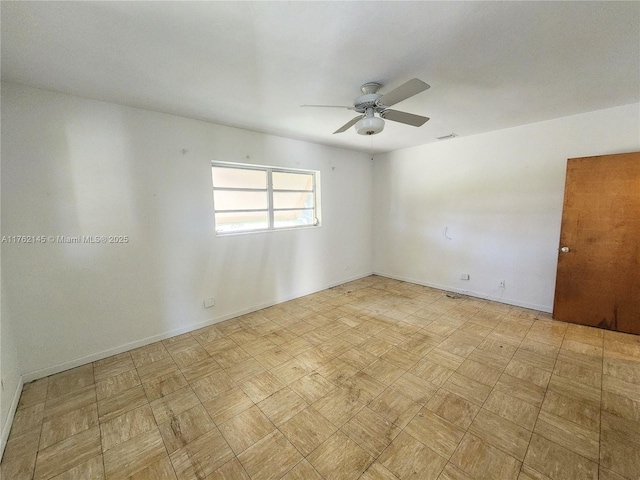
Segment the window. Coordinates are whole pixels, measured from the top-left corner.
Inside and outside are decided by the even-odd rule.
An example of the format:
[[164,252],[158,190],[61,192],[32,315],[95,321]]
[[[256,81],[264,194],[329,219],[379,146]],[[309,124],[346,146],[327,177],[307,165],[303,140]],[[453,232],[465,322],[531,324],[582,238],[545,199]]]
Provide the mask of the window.
[[317,226],[319,222],[318,194],[319,172],[236,164],[212,162],[212,170],[215,229],[217,234],[224,234]]

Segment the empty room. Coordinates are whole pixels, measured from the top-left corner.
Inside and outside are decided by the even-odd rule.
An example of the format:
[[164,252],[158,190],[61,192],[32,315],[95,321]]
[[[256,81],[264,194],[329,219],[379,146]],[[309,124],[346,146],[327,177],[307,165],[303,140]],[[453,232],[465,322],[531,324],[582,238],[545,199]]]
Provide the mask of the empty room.
[[14,480],[640,480],[640,2],[326,1],[117,1],[67,2],[1,1],[0,479]]

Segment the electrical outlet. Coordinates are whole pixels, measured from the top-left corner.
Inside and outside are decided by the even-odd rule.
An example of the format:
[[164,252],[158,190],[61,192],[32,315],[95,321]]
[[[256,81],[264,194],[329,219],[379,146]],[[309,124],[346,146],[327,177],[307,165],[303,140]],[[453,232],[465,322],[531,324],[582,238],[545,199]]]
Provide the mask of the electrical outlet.
[[463,280],[469,280],[470,278],[469,274],[465,273],[463,273],[460,275],[460,279]]
[[215,300],[213,297],[204,300],[204,307],[207,308],[213,307],[215,304]]
[[506,285],[505,280],[502,280],[500,283],[499,288],[504,289],[506,288]]

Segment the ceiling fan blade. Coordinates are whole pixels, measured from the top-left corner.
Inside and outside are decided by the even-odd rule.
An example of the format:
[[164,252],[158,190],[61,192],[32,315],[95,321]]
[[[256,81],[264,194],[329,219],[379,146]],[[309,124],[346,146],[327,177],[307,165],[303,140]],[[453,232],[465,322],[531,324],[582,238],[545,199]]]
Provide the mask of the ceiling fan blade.
[[355,108],[352,106],[332,105],[322,105],[304,104],[306,105],[301,105],[301,107],[313,107],[332,108],[339,108],[352,110]]
[[391,106],[415,95],[431,87],[424,82],[416,78],[414,78],[406,82],[378,99],[378,102],[386,106]]
[[334,134],[339,133],[341,133],[347,130],[356,123],[362,118],[362,115],[360,115],[355,117],[344,125],[334,132],[333,131]]
[[429,118],[422,116],[396,110],[386,109],[380,115],[383,119],[410,125],[417,127],[421,126],[429,120]]

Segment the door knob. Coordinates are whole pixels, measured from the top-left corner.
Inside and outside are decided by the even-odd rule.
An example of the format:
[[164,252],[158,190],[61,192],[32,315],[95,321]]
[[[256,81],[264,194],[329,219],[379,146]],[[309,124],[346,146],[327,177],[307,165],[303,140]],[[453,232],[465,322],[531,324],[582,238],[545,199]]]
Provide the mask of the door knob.
[[566,253],[570,251],[569,247],[565,246],[563,247],[561,247],[560,251],[564,253]]

